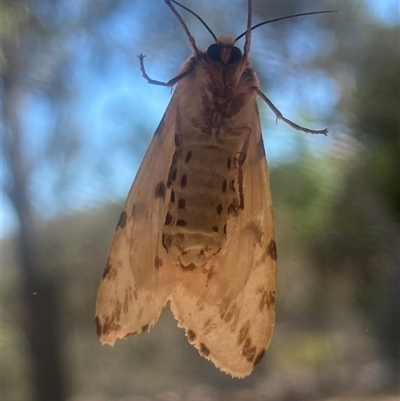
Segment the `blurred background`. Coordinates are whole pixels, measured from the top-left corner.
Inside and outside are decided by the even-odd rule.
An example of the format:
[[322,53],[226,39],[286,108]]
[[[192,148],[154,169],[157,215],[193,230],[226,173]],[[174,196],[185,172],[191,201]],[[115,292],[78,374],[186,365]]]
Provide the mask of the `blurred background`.
[[[250,56],[263,90],[287,118],[314,129],[330,128],[328,137],[300,133],[279,122],[264,103],[259,102],[274,203],[278,250],[279,283],[276,332],[265,358],[250,377],[241,380],[229,378],[197,354],[166,308],[153,331],[118,342],[114,348],[101,346],[95,333],[94,312],[97,289],[118,217],[140,161],[171,97],[170,89],[148,85],[140,73],[136,54],[145,53],[148,75],[165,82],[176,75],[182,62],[191,54],[187,40],[177,21],[162,0],[3,0],[1,12],[1,150],[2,154],[1,235],[1,396],[7,401],[163,401],[265,400],[272,401],[321,400],[337,401],[364,400],[395,401],[399,393],[399,145],[399,17],[397,0],[254,0],[254,23],[295,13],[334,9],[341,13],[300,18],[264,26],[254,31]],[[181,0],[202,17],[216,34],[240,35],[246,28],[246,0]],[[200,49],[206,49],[213,39],[191,14],[181,12]]]

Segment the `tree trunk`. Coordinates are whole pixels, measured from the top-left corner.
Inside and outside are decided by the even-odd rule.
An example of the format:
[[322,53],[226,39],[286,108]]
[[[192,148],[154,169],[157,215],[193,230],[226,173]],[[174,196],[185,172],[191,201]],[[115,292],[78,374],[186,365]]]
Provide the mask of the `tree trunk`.
[[19,222],[19,231],[17,235],[17,245],[20,285],[24,307],[24,314],[22,326],[27,336],[28,349],[31,365],[32,383],[33,392],[32,399],[36,401],[65,401],[67,396],[66,391],[65,373],[62,362],[62,337],[60,331],[60,297],[55,279],[49,275],[45,276],[39,267],[39,261],[36,242],[37,234],[34,216],[29,199],[28,191],[30,180],[30,169],[27,165],[28,155],[23,153],[22,138],[19,122],[19,115],[21,96],[21,91],[12,74],[3,78],[5,96],[3,106],[3,146],[4,158],[7,164],[10,181],[8,187],[4,188],[14,206]]

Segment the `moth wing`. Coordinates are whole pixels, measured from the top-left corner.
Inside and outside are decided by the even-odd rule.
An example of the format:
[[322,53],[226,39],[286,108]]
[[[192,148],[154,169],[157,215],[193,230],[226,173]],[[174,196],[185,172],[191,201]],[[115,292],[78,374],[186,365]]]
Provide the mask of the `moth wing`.
[[191,343],[195,345],[201,354],[210,360],[223,371],[235,376],[242,377],[250,374],[254,367],[261,359],[270,342],[275,322],[275,303],[277,274],[275,241],[272,204],[269,182],[269,177],[257,107],[255,104],[251,122],[251,130],[246,160],[243,166],[243,188],[244,208],[237,217],[231,216],[228,220],[227,231],[228,241],[221,251],[200,271],[195,270],[185,273],[171,296],[171,308],[180,326],[184,328]]
[[154,135],[135,178],[129,193],[115,233],[98,293],[96,309],[96,322],[98,335],[103,344],[113,345],[116,340],[146,330],[156,322],[169,296],[173,279],[173,271],[164,248],[160,245],[163,225],[170,194],[166,184],[170,165],[175,149],[174,139],[177,108],[176,99],[178,86]]

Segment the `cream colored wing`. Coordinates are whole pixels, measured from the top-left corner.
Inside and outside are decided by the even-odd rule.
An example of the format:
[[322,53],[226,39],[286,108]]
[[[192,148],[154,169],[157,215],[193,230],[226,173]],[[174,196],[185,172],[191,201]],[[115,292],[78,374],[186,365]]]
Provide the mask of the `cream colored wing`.
[[178,85],[161,122],[154,135],[131,188],[118,224],[98,293],[96,312],[96,324],[101,343],[113,345],[116,340],[146,330],[156,322],[170,294],[173,277],[173,270],[168,260],[165,249],[161,245],[161,237],[170,191],[167,187],[167,177],[175,148],[174,139],[177,108],[176,99],[179,89]]
[[274,232],[272,203],[267,165],[261,133],[260,122],[257,108],[255,104],[246,161],[243,165],[243,188],[244,208],[237,217],[230,216],[227,227],[228,243],[199,273],[195,270],[183,273],[171,296],[171,307],[180,327],[184,328],[190,342],[196,346],[201,354],[210,360],[223,371],[235,376],[242,377],[250,374],[254,367],[261,359],[270,341],[273,331],[275,319],[275,304],[277,273],[276,264],[276,250]]

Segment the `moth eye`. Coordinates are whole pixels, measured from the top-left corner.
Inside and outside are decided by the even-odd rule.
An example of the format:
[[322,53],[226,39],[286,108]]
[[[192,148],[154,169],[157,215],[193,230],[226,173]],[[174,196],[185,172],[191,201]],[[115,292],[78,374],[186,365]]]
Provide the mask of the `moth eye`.
[[221,46],[218,44],[211,44],[207,50],[207,54],[210,59],[215,62],[222,62],[221,57]]
[[231,64],[237,61],[241,58],[242,54],[242,53],[240,49],[236,47],[232,47],[231,55],[230,57],[229,64]]

